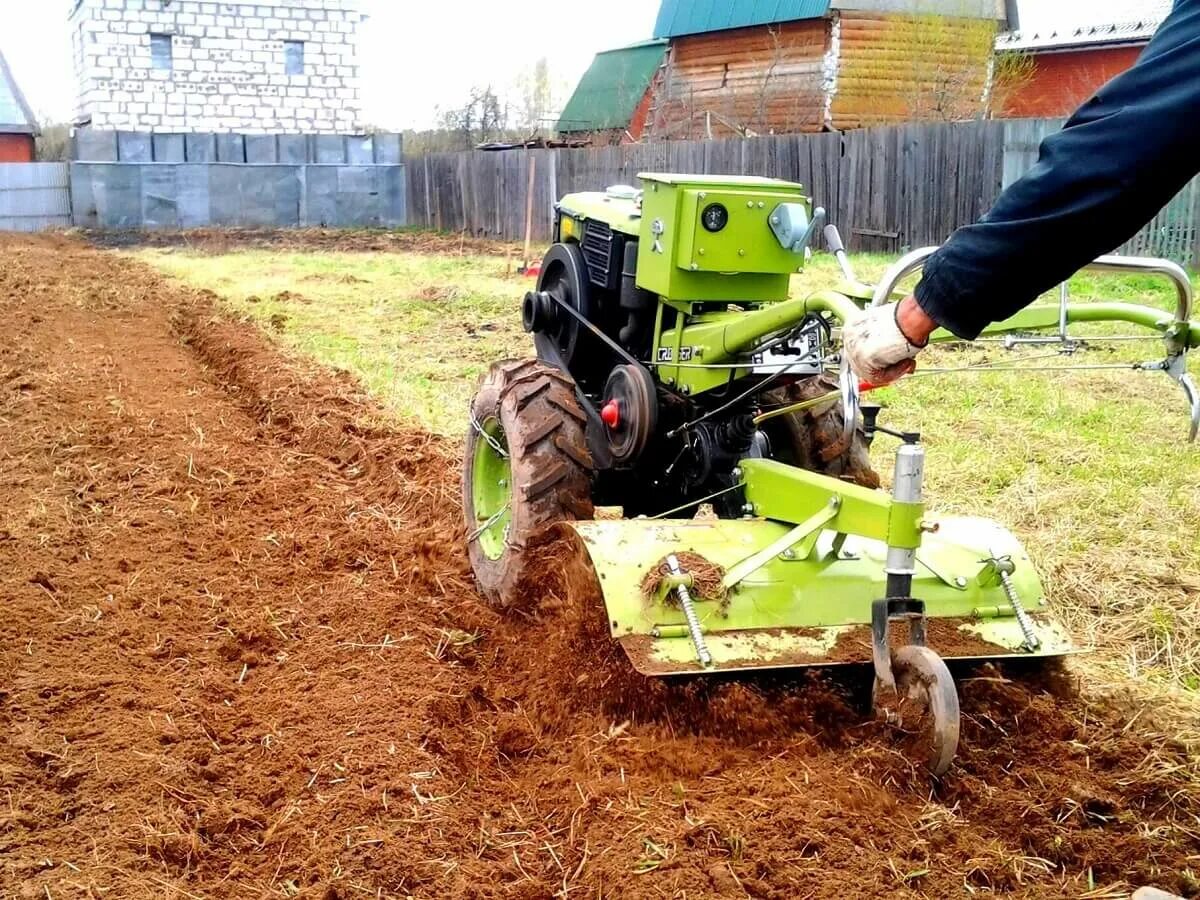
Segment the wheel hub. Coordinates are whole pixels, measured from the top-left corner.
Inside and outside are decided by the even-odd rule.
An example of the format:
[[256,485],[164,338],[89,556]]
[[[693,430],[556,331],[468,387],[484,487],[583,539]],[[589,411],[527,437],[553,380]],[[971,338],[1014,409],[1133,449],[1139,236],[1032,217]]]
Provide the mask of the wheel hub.
[[608,377],[605,387],[601,418],[604,423],[614,461],[619,464],[630,464],[641,454],[655,433],[658,407],[656,387],[652,377],[644,367],[627,364],[615,367]]
[[493,417],[477,425],[481,440],[476,443],[473,461],[473,480],[472,501],[477,530],[476,537],[483,552],[490,559],[498,559],[503,553],[511,521],[512,474],[505,436],[499,420]]

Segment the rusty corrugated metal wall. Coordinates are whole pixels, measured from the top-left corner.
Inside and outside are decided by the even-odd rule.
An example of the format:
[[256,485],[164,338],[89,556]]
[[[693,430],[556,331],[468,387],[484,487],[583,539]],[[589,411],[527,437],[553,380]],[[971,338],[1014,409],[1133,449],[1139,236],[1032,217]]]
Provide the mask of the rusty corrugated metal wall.
[[815,19],[674,38],[644,133],[649,140],[720,138],[752,133],[760,135],[820,130],[823,112],[822,67],[828,42],[829,20]]
[[916,121],[956,121],[978,118],[983,111],[996,24],[992,21],[927,15],[917,16],[845,11],[833,27],[831,39],[838,57],[836,89],[830,105],[832,127],[839,130]]

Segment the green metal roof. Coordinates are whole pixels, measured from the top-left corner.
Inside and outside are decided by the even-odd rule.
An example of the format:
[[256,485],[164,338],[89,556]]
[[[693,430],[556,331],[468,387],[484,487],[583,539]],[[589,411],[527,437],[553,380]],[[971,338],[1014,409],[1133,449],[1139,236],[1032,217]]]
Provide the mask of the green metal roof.
[[654,32],[655,37],[664,38],[794,20],[820,18],[828,12],[831,0],[662,0]]
[[580,132],[627,127],[638,105],[663,61],[666,49],[666,40],[653,40],[597,54],[560,115],[557,128],[560,133]]

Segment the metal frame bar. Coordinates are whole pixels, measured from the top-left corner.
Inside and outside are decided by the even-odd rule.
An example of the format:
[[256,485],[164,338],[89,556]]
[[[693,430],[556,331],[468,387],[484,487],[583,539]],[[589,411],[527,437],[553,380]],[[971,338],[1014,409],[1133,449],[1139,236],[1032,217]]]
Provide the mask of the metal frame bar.
[[[1120,273],[1156,274],[1166,276],[1175,286],[1177,297],[1175,323],[1188,323],[1192,314],[1194,302],[1193,290],[1186,272],[1182,267],[1170,260],[1147,257],[1123,257],[1115,255],[1103,255],[1085,266],[1080,270]],[[934,246],[928,246],[913,250],[903,256],[886,271],[876,287],[871,302],[871,306],[881,306],[889,300],[898,283],[905,277],[923,267],[926,260],[940,248]],[[1059,309],[1058,305],[1046,308]]]

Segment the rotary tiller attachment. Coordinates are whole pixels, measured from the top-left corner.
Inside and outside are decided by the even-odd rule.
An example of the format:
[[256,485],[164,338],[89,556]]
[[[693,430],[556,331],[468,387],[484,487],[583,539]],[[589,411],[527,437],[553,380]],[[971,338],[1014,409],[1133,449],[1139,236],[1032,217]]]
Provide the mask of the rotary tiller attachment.
[[612,633],[639,672],[655,677],[795,667],[871,664],[875,673],[874,712],[909,737],[911,752],[939,776],[948,769],[958,742],[958,699],[945,659],[985,659],[1058,656],[1072,651],[1066,632],[1047,613],[1041,584],[1027,554],[1013,535],[995,523],[980,518],[927,516],[923,500],[924,451],[913,434],[898,450],[891,495],[769,460],[745,459],[736,472],[747,501],[744,518],[600,520],[574,523],[598,576]]

